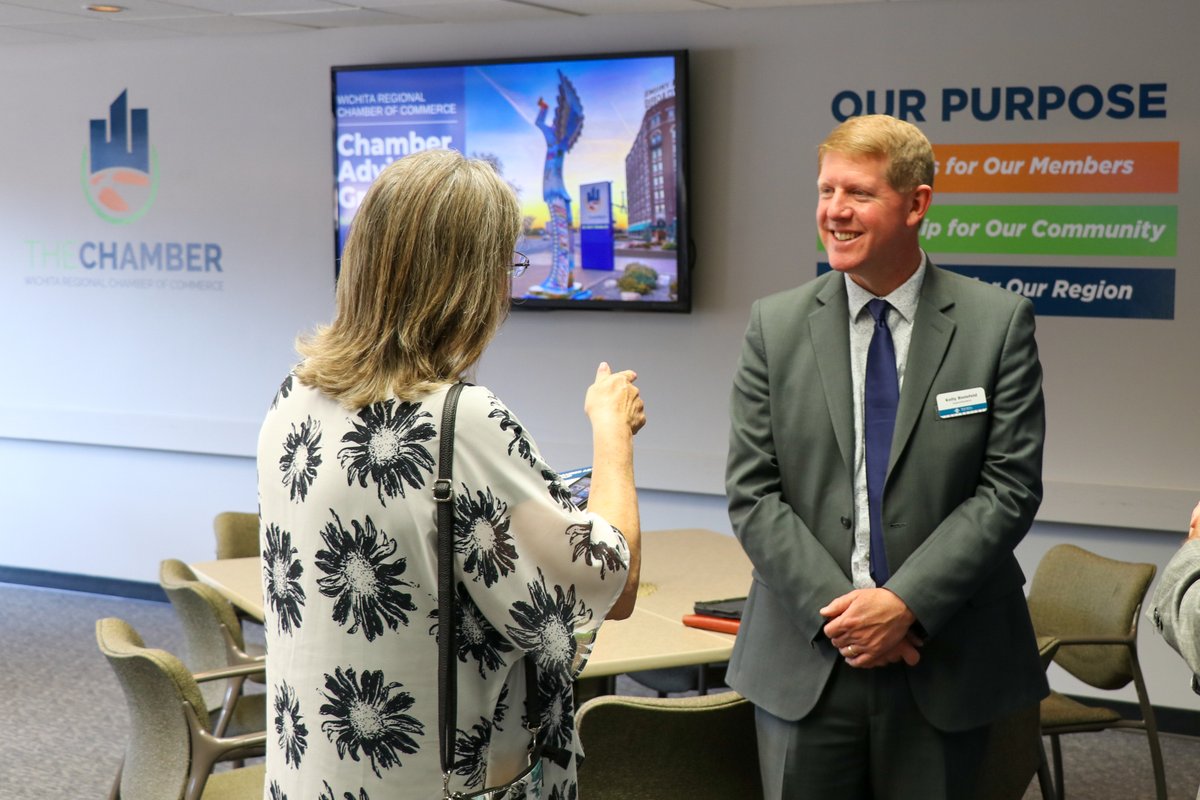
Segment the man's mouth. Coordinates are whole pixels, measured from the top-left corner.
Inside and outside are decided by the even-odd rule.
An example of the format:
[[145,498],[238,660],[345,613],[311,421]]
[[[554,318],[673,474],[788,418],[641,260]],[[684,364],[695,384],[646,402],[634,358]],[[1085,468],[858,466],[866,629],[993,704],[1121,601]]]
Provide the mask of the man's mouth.
[[862,235],[860,232],[844,231],[830,231],[830,232],[834,239],[840,242],[846,242],[857,238]]

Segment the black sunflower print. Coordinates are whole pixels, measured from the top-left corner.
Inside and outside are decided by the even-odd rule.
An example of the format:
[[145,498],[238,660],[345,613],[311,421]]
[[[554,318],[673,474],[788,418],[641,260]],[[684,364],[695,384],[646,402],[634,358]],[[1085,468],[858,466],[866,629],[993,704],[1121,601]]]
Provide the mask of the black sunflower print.
[[[318,800],[339,800],[327,781],[322,781],[324,788],[322,792],[318,795]],[[364,789],[360,787],[358,795],[356,795],[352,792],[344,792],[340,800],[371,800]]]
[[360,761],[360,752],[367,757],[376,776],[382,778],[381,770],[401,765],[400,754],[414,754],[421,748],[414,736],[424,735],[424,726],[418,719],[406,713],[415,704],[411,693],[400,691],[402,684],[398,682],[385,683],[382,671],[364,670],[359,682],[354,667],[337,667],[334,675],[325,674],[325,697],[328,702],[320,707],[320,715],[329,718],[321,723],[321,729],[336,747],[340,758],[350,757],[354,761]]
[[589,521],[584,523],[570,525],[566,531],[573,545],[572,561],[577,561],[582,557],[587,565],[600,564],[600,579],[605,579],[605,570],[614,571],[624,569],[626,565],[624,557],[616,548],[604,542],[592,541],[593,523]]
[[510,523],[507,505],[497,497],[493,496],[491,489],[475,492],[477,500],[472,498],[469,489],[463,484],[463,491],[455,495],[454,550],[464,558],[464,572],[475,575],[475,580],[483,580],[485,586],[491,587],[502,577],[510,573],[518,556],[509,531]]
[[508,455],[513,455],[515,448],[517,456],[529,462],[530,466],[534,466],[536,462],[531,443],[524,433],[523,428],[509,410],[503,406],[497,398],[491,397],[492,411],[488,414],[488,418],[498,418],[501,431],[512,431],[513,438],[507,449]]
[[492,726],[489,720],[481,718],[469,731],[457,730],[454,747],[455,759],[450,770],[455,774],[463,777],[466,785],[470,787],[480,786],[485,781],[488,756],[492,732]]
[[284,453],[279,462],[279,469],[283,474],[282,483],[289,486],[291,501],[302,502],[306,499],[308,490],[316,476],[316,469],[322,462],[320,451],[321,434],[319,421],[315,422],[309,416],[298,430],[294,422],[284,444]]
[[347,470],[347,483],[352,486],[356,480],[364,489],[370,480],[376,484],[379,501],[386,506],[386,498],[405,497],[405,484],[419,490],[426,480],[422,472],[432,474],[434,458],[423,444],[437,437],[434,424],[421,420],[432,419],[432,414],[421,411],[421,404],[388,400],[363,407],[358,413],[359,422],[351,420],[354,430],[345,434],[341,442],[348,444],[338,452],[340,464]]
[[271,781],[269,788],[269,792],[270,800],[287,800],[287,796],[281,789],[276,781]]
[[509,692],[509,686],[504,684],[498,697],[496,707],[491,721],[492,727],[496,730],[503,731],[504,729],[502,724],[508,711],[507,699]]
[[[465,664],[470,657],[475,659],[481,677],[486,678],[489,672],[495,672],[505,663],[502,654],[513,650],[512,646],[484,616],[462,583],[457,583],[454,604],[458,644],[458,659]],[[436,608],[427,615],[434,621],[429,630],[430,634],[437,638],[439,613]],[[500,703],[504,700],[507,690],[507,685],[501,690]]]
[[291,534],[270,523],[265,531],[266,547],[263,557],[266,597],[275,614],[280,633],[291,633],[293,627],[299,628],[302,621],[302,608],[305,603],[305,593],[298,580],[304,571],[301,562],[294,557],[298,551],[291,545]]
[[542,478],[547,482],[550,497],[567,511],[572,511],[575,507],[574,502],[569,488],[562,483],[559,476],[554,472],[550,470],[542,469],[541,474]]
[[298,700],[292,687],[285,682],[281,682],[276,688],[274,704],[274,724],[280,748],[284,753],[285,763],[298,768],[307,746],[308,730],[300,713]]
[[276,408],[280,399],[283,399],[288,397],[293,387],[293,375],[289,373],[278,389],[272,401],[271,406],[272,410]]
[[581,600],[577,601],[574,585],[566,589],[555,584],[552,598],[546,585],[544,576],[539,568],[537,581],[527,585],[531,602],[517,601],[509,612],[517,625],[505,625],[509,636],[522,649],[534,652],[539,669],[558,675],[566,675],[572,670],[577,651],[577,644],[573,634],[575,630],[591,621],[593,613]]
[[552,785],[548,800],[578,800],[578,785],[569,779],[560,785]]
[[466,588],[462,583],[458,583],[456,589],[455,615],[457,622],[458,656],[460,661],[467,663],[469,657],[474,659],[477,664],[480,676],[486,679],[488,672],[498,671],[505,663],[502,654],[513,651],[513,647],[495,627],[489,622],[469,595]]
[[538,673],[537,689],[542,706],[541,733],[545,757],[557,763],[564,769],[568,766],[573,753],[572,748],[574,729],[572,690],[572,683],[564,680],[562,674],[542,671]]
[[376,528],[369,515],[362,522],[351,520],[353,534],[345,529],[336,513],[331,510],[334,521],[326,525],[321,534],[325,547],[316,553],[316,566],[326,575],[317,581],[321,594],[335,600],[332,619],[344,627],[352,616],[353,621],[346,633],[353,634],[361,630],[369,642],[384,633],[384,625],[394,631],[409,624],[408,612],[417,611],[411,593],[400,591],[399,587],[415,588],[415,584],[401,579],[407,568],[406,558],[394,558],[398,543]]

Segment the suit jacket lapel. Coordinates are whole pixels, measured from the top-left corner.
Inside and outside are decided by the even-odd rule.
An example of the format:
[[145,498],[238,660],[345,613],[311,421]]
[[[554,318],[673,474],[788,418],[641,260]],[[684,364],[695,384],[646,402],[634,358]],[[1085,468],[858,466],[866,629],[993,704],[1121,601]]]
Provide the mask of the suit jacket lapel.
[[912,336],[907,358],[903,385],[898,402],[896,422],[890,457],[889,470],[895,463],[907,444],[922,410],[926,404],[932,383],[943,361],[954,334],[956,322],[945,313],[954,305],[954,299],[948,290],[938,268],[929,263],[922,286],[920,299],[914,321]]
[[855,444],[850,363],[848,309],[844,281],[841,275],[835,273],[835,277],[829,280],[816,297],[821,306],[810,315],[808,322],[816,361],[837,442],[848,470],[853,470]]

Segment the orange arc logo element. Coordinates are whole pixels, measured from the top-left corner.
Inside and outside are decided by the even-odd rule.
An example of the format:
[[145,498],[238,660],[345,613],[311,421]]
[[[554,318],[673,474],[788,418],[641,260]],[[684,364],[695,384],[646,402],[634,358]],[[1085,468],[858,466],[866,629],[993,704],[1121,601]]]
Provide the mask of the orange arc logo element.
[[144,173],[136,169],[121,167],[108,168],[95,173],[90,172],[90,151],[86,148],[82,151],[81,170],[81,182],[85,196],[96,214],[109,223],[121,225],[132,223],[143,216],[153,203],[157,193],[158,183],[157,153],[150,147],[150,173]]
[[110,187],[104,187],[97,195],[97,200],[108,209],[115,212],[123,213],[129,211],[129,207],[120,194]]
[[147,186],[151,183],[148,176],[142,172],[131,170],[123,170],[116,171],[113,177],[114,182],[128,185]]

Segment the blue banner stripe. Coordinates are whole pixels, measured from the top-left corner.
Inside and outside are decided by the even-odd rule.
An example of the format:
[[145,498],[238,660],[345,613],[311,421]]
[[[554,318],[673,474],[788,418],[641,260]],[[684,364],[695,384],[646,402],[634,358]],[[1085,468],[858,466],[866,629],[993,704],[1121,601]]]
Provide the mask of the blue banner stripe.
[[[943,268],[1005,288],[1030,298],[1038,315],[1047,316],[1146,319],[1175,319],[1176,270],[1159,268],[1050,267],[954,265],[939,264]],[[817,275],[830,271],[829,262],[817,262]]]

